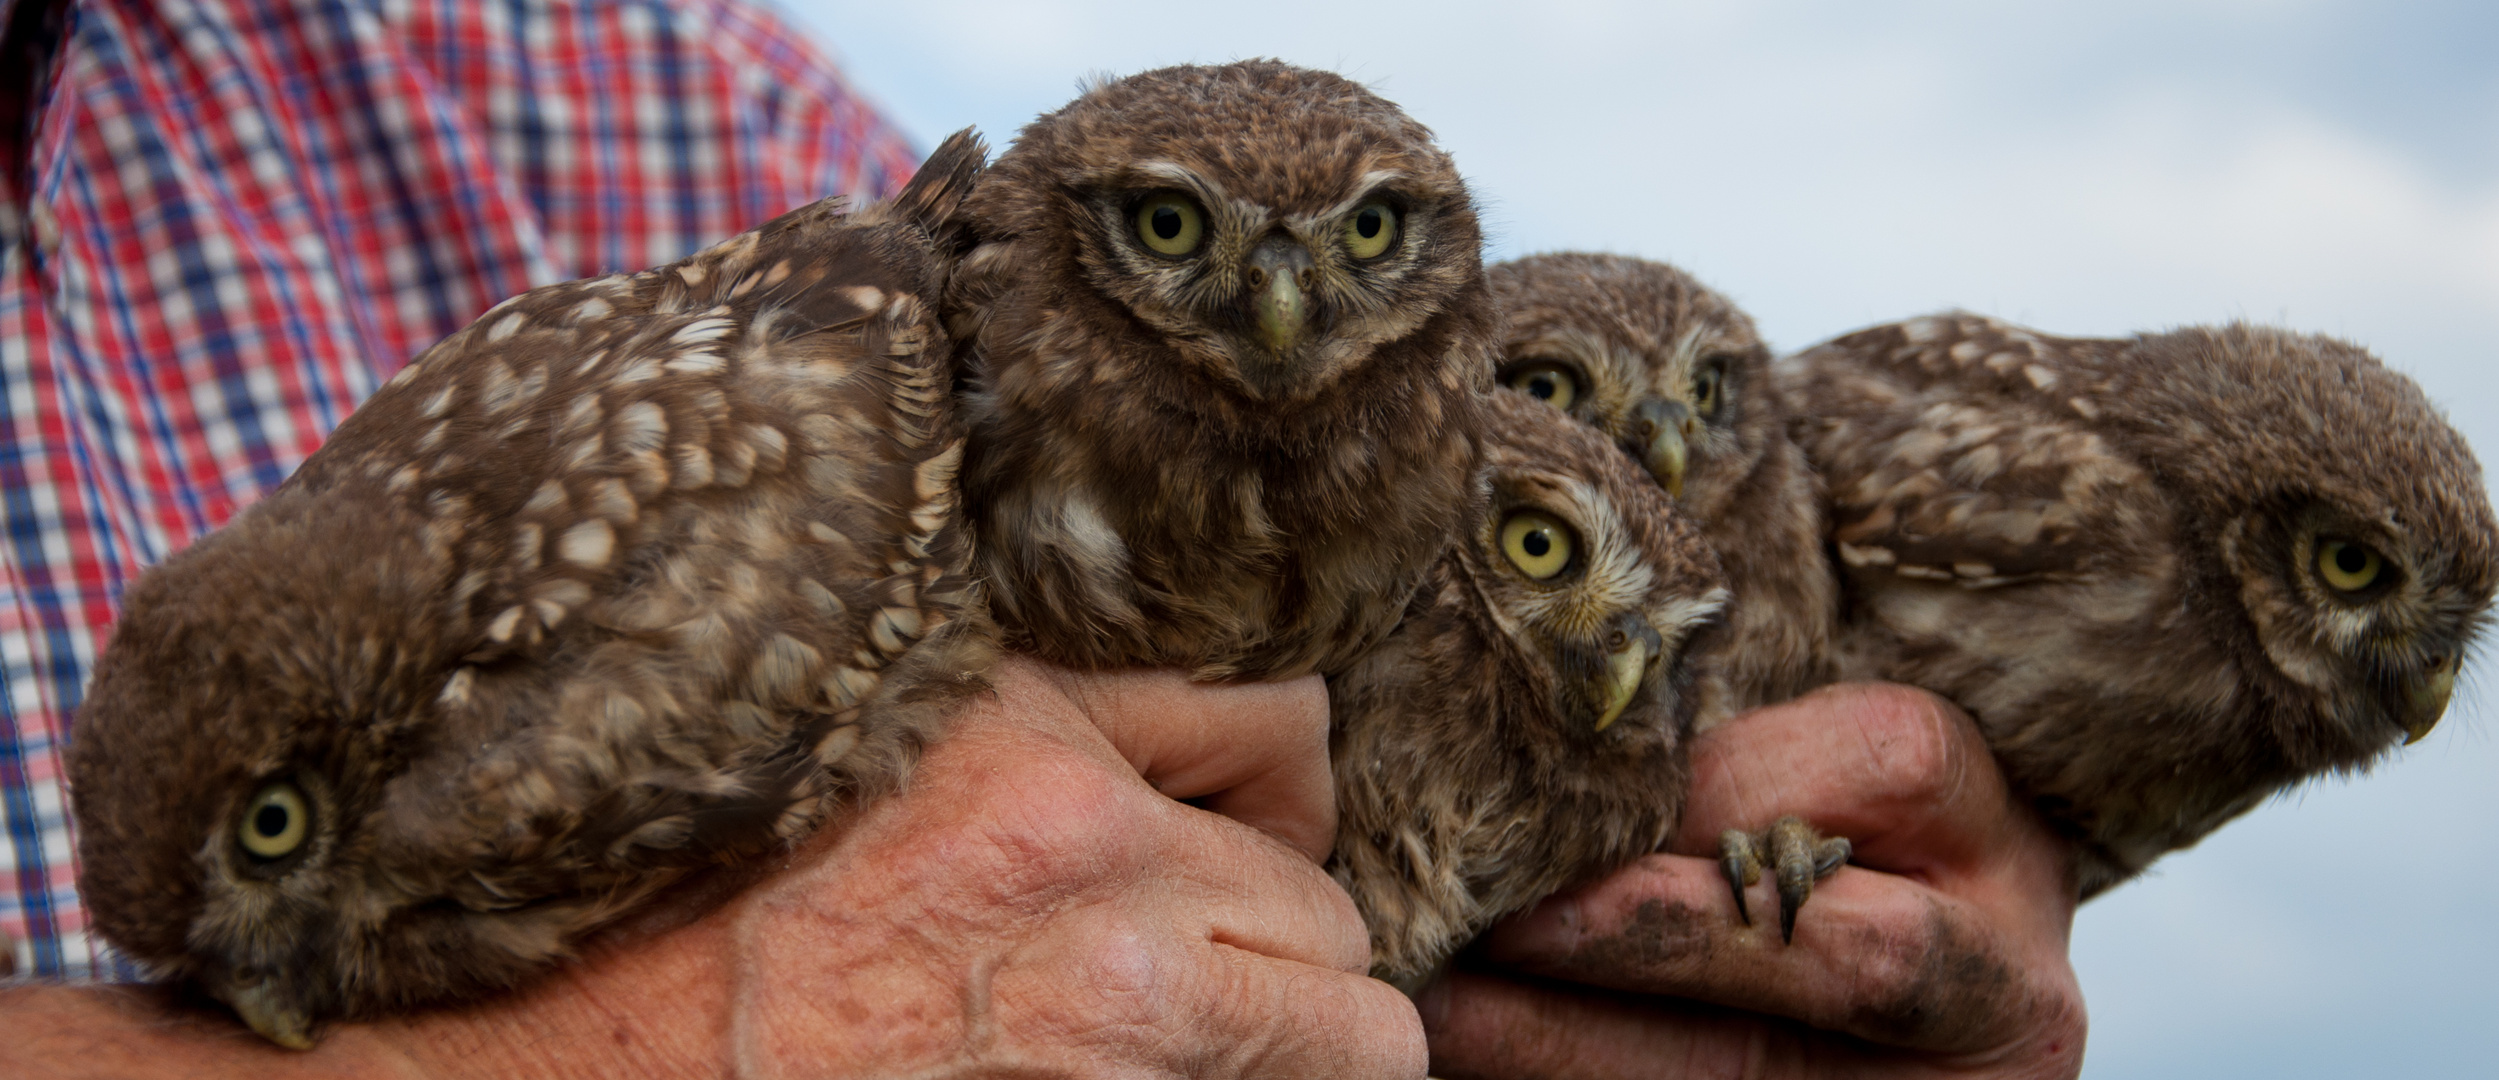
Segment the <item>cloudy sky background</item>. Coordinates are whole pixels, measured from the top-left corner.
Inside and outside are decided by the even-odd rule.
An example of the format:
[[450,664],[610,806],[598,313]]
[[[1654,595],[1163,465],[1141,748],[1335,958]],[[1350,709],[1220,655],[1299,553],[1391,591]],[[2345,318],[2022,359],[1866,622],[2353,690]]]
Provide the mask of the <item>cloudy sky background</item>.
[[[1875,322],[1957,306],[2068,334],[2109,334],[2242,317],[2355,338],[2422,382],[2486,456],[2499,449],[2499,7],[2482,0],[2358,3],[2317,0],[2099,0],[2087,3],[1688,3],[1396,4],[1278,0],[1219,9],[1105,2],[783,0],[923,148],[968,123],[1002,144],[1025,120],[1070,98],[1079,75],[1269,54],[1363,79],[1438,131],[1485,205],[1493,257],[1584,247],[1678,262],[1749,308],[1782,351]],[[2073,944],[2093,1019],[2086,1077],[2318,1077],[2476,1074],[2499,1058],[2499,756],[2493,655],[2437,732],[2364,780],[2320,783],[2281,799],[2079,913]]]

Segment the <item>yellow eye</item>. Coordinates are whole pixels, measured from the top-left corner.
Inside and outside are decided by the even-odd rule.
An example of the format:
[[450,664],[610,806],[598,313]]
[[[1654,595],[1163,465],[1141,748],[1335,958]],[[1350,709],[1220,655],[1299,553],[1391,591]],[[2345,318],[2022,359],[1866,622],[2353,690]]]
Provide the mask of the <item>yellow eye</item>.
[[1149,249],[1165,255],[1180,256],[1189,254],[1198,248],[1205,232],[1203,215],[1191,200],[1177,193],[1163,193],[1149,197],[1135,211],[1135,221],[1138,237]]
[[1532,580],[1547,580],[1562,572],[1570,563],[1576,543],[1572,530],[1553,517],[1537,511],[1521,511],[1510,516],[1503,524],[1501,532],[1501,547],[1507,558]]
[[1398,217],[1394,209],[1384,202],[1374,201],[1361,206],[1347,223],[1345,239],[1349,252],[1357,259],[1374,259],[1387,252],[1397,237]]
[[2318,543],[2316,566],[2321,579],[2330,587],[2340,592],[2357,593],[2378,583],[2383,575],[2384,563],[2379,554],[2364,545],[2336,540],[2322,540]]
[[277,859],[293,853],[305,843],[309,830],[309,807],[300,790],[291,783],[277,782],[264,786],[246,806],[238,830],[239,840],[246,851],[258,859]]
[[1695,414],[1704,418],[1714,415],[1720,405],[1720,393],[1725,370],[1721,364],[1714,362],[1706,365],[1695,374],[1692,385],[1692,401]]
[[1559,364],[1548,362],[1537,362],[1517,368],[1508,374],[1507,385],[1530,396],[1566,410],[1574,403],[1578,394],[1577,380],[1570,370]]

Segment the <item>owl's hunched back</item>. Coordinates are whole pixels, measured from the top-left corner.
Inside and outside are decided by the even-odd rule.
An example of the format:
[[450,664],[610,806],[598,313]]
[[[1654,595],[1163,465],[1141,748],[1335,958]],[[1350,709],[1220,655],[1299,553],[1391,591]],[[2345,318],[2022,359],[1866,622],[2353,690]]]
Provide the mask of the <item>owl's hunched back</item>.
[[[514,981],[687,869],[789,843],[839,801],[886,787],[984,665],[988,642],[954,490],[962,449],[945,337],[932,305],[958,241],[950,217],[983,156],[969,133],[948,142],[897,200],[853,214],[820,202],[667,267],[523,293],[426,352],[354,414],[284,486],[134,585],[83,712],[72,757],[86,898],[104,935],[160,975],[199,980],[274,1039],[303,1041],[320,1021],[408,1006]],[[249,812],[302,818],[302,832],[256,836]]]

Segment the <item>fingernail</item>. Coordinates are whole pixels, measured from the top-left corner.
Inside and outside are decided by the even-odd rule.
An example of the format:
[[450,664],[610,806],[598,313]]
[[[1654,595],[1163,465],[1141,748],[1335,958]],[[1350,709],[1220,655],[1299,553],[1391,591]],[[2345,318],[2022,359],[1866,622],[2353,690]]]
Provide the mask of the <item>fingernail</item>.
[[1487,936],[1483,947],[1486,955],[1497,962],[1518,963],[1569,956],[1578,949],[1585,928],[1582,908],[1576,897],[1552,897]]
[[1429,985],[1413,1000],[1426,1033],[1439,1031],[1446,1019],[1449,1002],[1449,993],[1446,974]]

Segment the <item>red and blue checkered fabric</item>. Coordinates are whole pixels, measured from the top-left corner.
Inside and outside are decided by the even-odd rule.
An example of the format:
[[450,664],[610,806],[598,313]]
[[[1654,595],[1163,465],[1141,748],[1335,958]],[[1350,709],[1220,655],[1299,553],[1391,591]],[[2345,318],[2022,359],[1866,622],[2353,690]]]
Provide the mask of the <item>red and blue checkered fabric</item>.
[[665,263],[826,194],[885,195],[907,177],[917,158],[818,52],[774,15],[732,0],[203,0],[195,2],[12,0],[0,79],[0,425],[0,927],[14,940],[17,971],[75,977],[121,972],[80,911],[60,764],[83,688],[123,589],[137,574],[279,483],[354,406],[409,358],[507,295],[550,282]]

